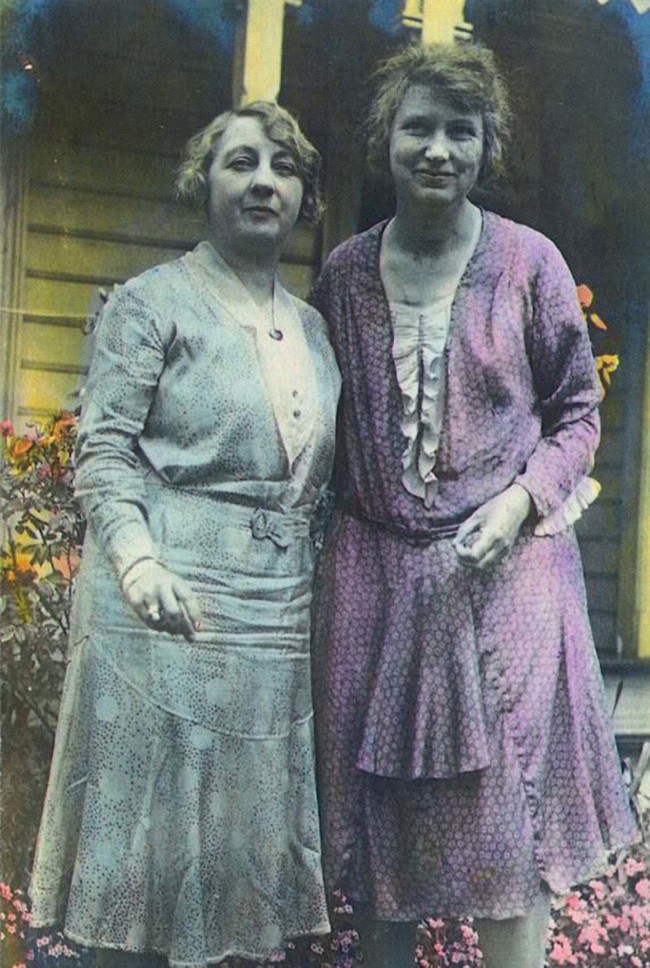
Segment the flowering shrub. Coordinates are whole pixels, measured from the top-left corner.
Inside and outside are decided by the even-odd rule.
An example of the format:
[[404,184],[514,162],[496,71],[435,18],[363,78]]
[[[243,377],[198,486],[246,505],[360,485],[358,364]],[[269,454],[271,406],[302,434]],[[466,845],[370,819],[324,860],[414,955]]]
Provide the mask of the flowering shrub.
[[[591,289],[585,284],[579,284],[577,288],[577,294],[585,322],[592,327],[590,334],[594,348],[594,354],[596,366],[603,390],[607,392],[611,385],[611,375],[619,367],[619,356],[614,350],[608,324],[593,310],[594,295]],[[597,338],[594,333],[598,333]]]
[[4,776],[2,810],[3,820],[4,876],[14,884],[24,885],[45,787],[63,677],[72,587],[72,580],[78,565],[83,526],[72,496],[72,455],[76,431],[76,417],[66,412],[49,421],[44,427],[32,427],[26,435],[17,435],[7,420],[0,424],[2,459],[0,470],[0,493],[5,519],[0,557],[2,568],[0,583],[0,694]]
[[553,910],[553,928],[548,965],[572,965],[596,968],[615,965],[619,968],[648,968],[650,964],[650,847],[645,843],[611,863],[606,874],[554,903]]
[[440,918],[427,918],[420,926],[420,943],[416,952],[416,965],[420,968],[441,968],[449,966],[464,966],[468,968],[482,965],[482,954],[478,946],[478,936],[469,921],[446,921]]
[[31,918],[25,896],[21,890],[12,890],[6,883],[0,883],[0,943],[3,956],[2,963],[7,968],[60,968],[66,965],[82,968],[83,962],[83,952],[70,943],[58,932],[43,933],[34,937],[31,932]]

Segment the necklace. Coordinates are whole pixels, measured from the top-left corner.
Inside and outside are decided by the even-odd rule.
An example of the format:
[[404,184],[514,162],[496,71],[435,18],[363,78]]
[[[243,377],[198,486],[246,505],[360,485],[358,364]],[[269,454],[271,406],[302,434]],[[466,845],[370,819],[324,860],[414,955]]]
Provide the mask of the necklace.
[[274,279],[272,288],[271,309],[271,327],[268,332],[268,334],[273,340],[280,341],[283,339],[284,335],[282,330],[275,326],[275,279]]

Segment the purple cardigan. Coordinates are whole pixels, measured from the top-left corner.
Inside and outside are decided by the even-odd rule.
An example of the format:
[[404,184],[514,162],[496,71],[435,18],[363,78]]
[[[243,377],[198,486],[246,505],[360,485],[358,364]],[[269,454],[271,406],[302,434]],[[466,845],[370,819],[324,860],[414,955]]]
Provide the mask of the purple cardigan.
[[344,507],[398,531],[425,532],[438,525],[464,519],[480,505],[516,481],[529,491],[540,521],[557,512],[590,472],[599,437],[598,406],[601,394],[588,336],[571,275],[557,248],[537,231],[484,211],[481,237],[456,292],[446,353],[447,387],[443,427],[435,470],[441,486],[430,511],[401,484],[401,459],[404,443],[400,428],[401,400],[391,352],[392,338],[390,315],[379,272],[380,241],[385,222],[347,240],[331,254],[314,289],[313,301],[329,321],[331,338],[344,379],[339,450],[339,493]]

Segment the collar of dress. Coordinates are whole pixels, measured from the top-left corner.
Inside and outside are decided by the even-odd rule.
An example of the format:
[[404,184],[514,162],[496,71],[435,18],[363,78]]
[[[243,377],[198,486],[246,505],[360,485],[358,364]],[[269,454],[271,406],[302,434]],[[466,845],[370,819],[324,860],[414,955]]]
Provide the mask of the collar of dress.
[[[494,213],[481,209],[482,221],[480,236],[457,287],[458,291],[470,284],[474,284],[487,276],[496,278],[501,274],[503,267],[498,264],[498,260],[483,260],[482,255],[495,242],[494,235],[498,228],[499,218]],[[364,273],[365,279],[364,291],[379,295],[388,303],[380,276],[380,255],[382,235],[391,219],[384,219],[359,236],[366,242],[358,249],[359,257],[358,268]]]
[[[186,254],[183,258],[192,273],[199,278],[204,289],[208,290],[210,298],[215,300],[223,309],[241,325],[262,330],[268,330],[270,326],[268,314],[261,309],[250,294],[247,288],[235,272],[208,241],[202,241],[190,252]],[[274,286],[273,307],[273,320],[276,327],[282,328],[283,321],[289,315],[295,319],[297,311],[294,301],[289,294],[282,286],[276,274]]]

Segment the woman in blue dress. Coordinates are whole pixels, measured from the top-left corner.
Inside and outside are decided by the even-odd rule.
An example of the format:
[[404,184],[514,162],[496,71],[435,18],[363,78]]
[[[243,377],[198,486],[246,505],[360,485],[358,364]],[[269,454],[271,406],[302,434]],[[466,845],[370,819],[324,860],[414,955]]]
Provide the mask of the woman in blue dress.
[[208,237],[187,255],[132,278],[112,296],[102,316],[80,423],[76,486],[89,525],[74,605],[69,665],[31,886],[35,926],[60,923],[70,938],[97,949],[101,965],[165,965],[198,968],[234,956],[261,960],[292,936],[327,932],[314,776],[309,640],[312,564],[310,518],[331,470],[339,376],[319,312],[286,293],[276,277],[282,247],[297,221],[313,222],[319,213],[318,155],[289,114],[275,105],[259,102],[221,115],[190,141],[178,184],[181,192],[205,203]]

